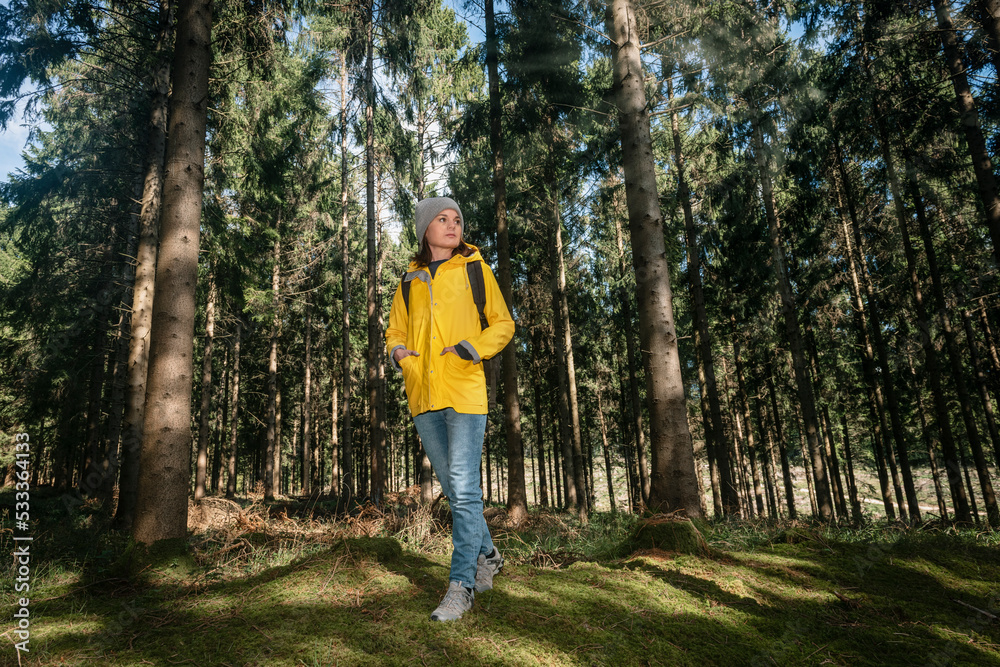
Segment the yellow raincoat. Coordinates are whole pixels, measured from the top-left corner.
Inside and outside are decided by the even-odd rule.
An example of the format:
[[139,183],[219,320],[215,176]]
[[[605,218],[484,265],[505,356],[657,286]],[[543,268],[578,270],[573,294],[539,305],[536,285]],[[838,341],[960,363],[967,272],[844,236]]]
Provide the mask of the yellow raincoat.
[[[392,304],[386,338],[386,347],[393,365],[402,372],[412,416],[449,407],[462,414],[486,414],[488,410],[487,391],[482,361],[498,354],[513,337],[514,323],[492,272],[475,247],[467,244],[474,252],[468,257],[457,254],[439,266],[433,279],[428,268],[411,263],[406,277],[410,280],[409,309],[404,302],[401,286],[397,287]],[[482,331],[465,264],[482,260],[486,300],[484,312],[490,327]],[[462,346],[474,359],[469,361],[451,353],[441,355],[442,349],[451,346]],[[398,363],[391,357],[397,348],[415,350],[420,356],[406,356]]]

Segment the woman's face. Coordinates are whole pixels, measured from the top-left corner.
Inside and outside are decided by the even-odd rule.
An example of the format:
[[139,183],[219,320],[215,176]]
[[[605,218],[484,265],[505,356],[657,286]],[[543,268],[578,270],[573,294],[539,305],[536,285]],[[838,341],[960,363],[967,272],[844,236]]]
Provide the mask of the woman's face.
[[431,250],[433,255],[435,251],[446,252],[450,258],[450,251],[458,247],[462,239],[462,222],[457,211],[453,209],[446,209],[438,214],[429,224],[425,234],[424,241]]

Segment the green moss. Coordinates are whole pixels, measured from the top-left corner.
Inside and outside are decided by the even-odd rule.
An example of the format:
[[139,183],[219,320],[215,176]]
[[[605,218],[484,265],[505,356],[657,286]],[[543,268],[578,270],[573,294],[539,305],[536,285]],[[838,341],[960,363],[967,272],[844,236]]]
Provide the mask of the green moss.
[[700,531],[690,520],[665,517],[651,517],[639,521],[630,539],[632,549],[657,549],[669,552],[708,555],[708,546]]
[[[763,528],[755,538],[748,526],[708,524],[712,556],[648,547],[625,557],[606,555],[612,538],[622,544],[632,524],[597,516],[587,528],[559,515],[549,527],[535,525],[537,541],[526,533],[498,533],[496,537],[508,560],[492,591],[477,595],[474,609],[457,623],[433,623],[428,618],[447,586],[450,554],[439,545],[405,548],[386,536],[323,543],[322,550],[292,552],[274,542],[253,547],[254,571],[228,565],[238,549],[222,547],[214,567],[227,569],[226,580],[210,580],[195,568],[186,579],[161,577],[155,587],[107,579],[96,555],[81,551],[76,560],[58,555],[55,532],[36,542],[41,551],[32,590],[34,625],[30,654],[22,656],[23,665],[235,664],[286,667],[305,665],[795,665],[1000,665],[1000,627],[985,614],[1000,615],[1000,553],[988,536],[871,530],[864,533],[812,527],[806,540],[777,541],[778,527]],[[176,571],[182,552],[158,548],[154,570]],[[124,540],[91,539],[96,553],[124,547]],[[0,546],[10,547],[9,538],[0,535]]]
[[398,561],[402,554],[402,547],[396,539],[385,537],[362,537],[345,539],[335,545],[332,550],[358,555],[373,557],[381,563],[389,563]]
[[153,583],[161,583],[165,581],[183,582],[191,579],[200,569],[196,563],[187,540],[182,538],[175,538],[147,544],[130,542],[123,559],[118,561],[117,566],[123,574],[138,576]]

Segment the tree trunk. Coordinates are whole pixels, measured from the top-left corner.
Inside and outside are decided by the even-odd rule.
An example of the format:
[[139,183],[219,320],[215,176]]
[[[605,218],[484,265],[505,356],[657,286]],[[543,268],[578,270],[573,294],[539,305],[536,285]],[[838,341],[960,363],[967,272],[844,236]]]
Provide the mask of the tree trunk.
[[[102,505],[109,512],[111,508],[121,460],[121,446],[127,379],[127,370],[131,333],[131,315],[130,311],[135,274],[133,262],[127,261],[123,265],[119,279],[124,287],[119,302],[119,319],[115,341],[109,413],[104,447],[105,455],[101,465],[101,480],[98,492]],[[131,259],[137,254],[143,180],[137,178],[134,189],[136,202],[132,208],[124,256]]]
[[[938,24],[938,33],[943,47],[946,64],[953,84],[961,128],[964,134],[978,185],[979,196],[985,213],[985,222],[993,244],[994,259],[1000,263],[1000,200],[989,151],[980,124],[980,119],[967,74],[967,69],[963,60],[960,43],[945,0],[932,0]],[[996,6],[989,13],[995,18]],[[990,36],[995,37],[995,28]]]
[[311,394],[312,360],[311,311],[307,296],[305,307],[305,319],[304,342],[305,350],[303,388],[303,410],[302,433],[303,461],[302,477],[303,493],[307,495],[320,491],[313,488],[314,473],[317,463],[313,458],[311,420],[312,411]]
[[891,190],[895,203],[897,220],[907,265],[907,272],[915,307],[916,322],[925,356],[925,369],[930,386],[939,429],[941,436],[946,467],[956,520],[960,522],[972,521],[968,498],[962,485],[959,455],[952,429],[949,411],[941,380],[938,353],[931,336],[931,323],[927,313],[907,223],[908,217],[903,207],[901,187],[888,148],[885,129],[880,125],[883,157],[886,162]]
[[155,278],[165,153],[171,64],[169,44],[173,32],[170,0],[162,0],[159,4],[159,29],[156,48],[158,59],[151,87],[150,117],[147,129],[146,159],[133,290],[130,345],[127,366],[127,384],[121,453],[121,465],[118,502],[114,524],[118,528],[130,531],[134,517],[140,456],[143,438],[142,430],[148,361],[148,343]]
[[[557,508],[564,508],[569,503],[564,503],[564,497],[566,493],[566,475],[562,474],[561,459],[560,453],[561,449],[560,442],[565,443],[566,439],[560,434],[560,424],[556,410],[555,401],[550,398],[548,402],[551,427],[552,451],[550,458],[550,477],[552,481],[552,485],[555,490]],[[556,389],[552,388],[553,394]]]
[[[756,449],[751,422],[749,403],[745,387],[745,382],[740,351],[740,344],[734,335],[733,342],[733,353],[735,365],[737,386],[737,400],[738,404],[736,412],[737,420],[742,414],[742,420],[745,425],[745,435],[749,456],[754,460]],[[755,494],[759,513],[763,516],[764,510],[762,497],[756,470],[754,468],[754,476]]]
[[146,437],[142,449],[133,535],[137,542],[150,543],[160,540],[186,537],[188,489],[190,483],[192,358],[201,211],[203,189],[209,70],[211,62],[211,33],[212,9],[210,0],[180,0],[177,15],[177,32],[170,103],[170,126],[166,152],[160,244],[156,277],[153,319],[150,344],[147,398],[142,430]]
[[338,422],[339,406],[338,383],[336,375],[331,371],[330,376],[331,402],[330,406],[331,414],[330,436],[331,444],[331,463],[329,479],[330,479],[330,495],[339,496],[340,482],[341,477],[339,460],[340,452],[338,437]]
[[[507,214],[505,169],[501,120],[501,99],[498,68],[499,40],[496,33],[493,0],[485,0],[486,56],[489,86],[490,149],[493,156],[492,183],[494,202],[494,212],[497,228],[497,279],[500,290],[509,308],[513,311],[513,284]],[[524,474],[524,457],[516,353],[516,345],[508,344],[502,352],[502,376],[508,467],[508,517],[515,526],[527,517],[527,503]]]
[[979,21],[986,36],[986,46],[994,67],[995,76],[1000,77],[1000,0],[976,0],[976,5],[979,11]]
[[571,328],[566,290],[566,276],[563,252],[561,221],[558,204],[557,187],[551,187],[554,226],[553,263],[552,269],[554,282],[553,313],[556,322],[557,342],[559,349],[561,393],[566,404],[564,438],[568,437],[568,442],[564,446],[564,458],[569,486],[569,502],[575,506],[578,517],[584,525],[588,522],[585,472],[582,448],[578,398]]
[[954,383],[966,431],[966,438],[971,448],[990,525],[995,528],[1000,527],[1000,514],[986,461],[978,428],[966,380],[965,370],[961,361],[961,354],[953,328],[928,221],[922,195],[919,190],[919,183],[911,160],[907,162],[907,171],[910,193],[915,206],[920,234],[923,243],[939,318],[943,331]]
[[605,21],[613,44],[613,77],[618,110],[639,312],[640,334],[646,373],[652,447],[652,473],[650,483],[649,507],[654,511],[684,510],[690,518],[701,518],[702,510],[686,407],[673,314],[670,280],[656,178],[636,20],[630,0],[613,0]]
[[537,366],[541,355],[539,335],[537,327],[531,327],[532,355],[534,359],[535,377],[533,384],[533,392],[536,429],[536,444],[539,474],[539,503],[546,508],[550,503],[547,479],[547,471],[544,453],[543,407],[540,387],[542,383],[541,373]]
[[[110,263],[114,255],[110,240],[105,246],[101,262],[106,266],[102,269],[100,281],[101,291],[96,300],[94,327],[89,365],[90,373],[88,388],[86,442],[85,450],[86,462],[82,468],[77,486],[80,493],[85,497],[95,496],[101,484],[101,464],[104,460],[103,441],[101,437],[101,427],[103,408],[103,394],[106,363],[108,324],[107,306],[110,302],[110,288],[111,284]],[[114,238],[115,228],[112,224],[109,237]]]
[[229,389],[230,385],[229,356],[228,349],[226,349],[223,361],[224,377],[221,388],[221,394],[218,400],[219,409],[217,411],[217,424],[210,482],[212,493],[217,495],[221,491],[222,485],[222,456],[225,446],[229,414]]
[[596,391],[597,411],[601,433],[606,474],[606,478],[609,497],[610,510],[612,514],[617,513],[613,483],[613,471],[609,445],[602,401],[602,396],[600,390]]
[[199,417],[199,432],[194,497],[197,502],[206,495],[206,483],[208,456],[208,450],[212,389],[212,353],[214,342],[216,288],[213,272],[210,268],[208,275],[208,292],[206,308],[206,328],[202,372],[201,402]]
[[852,449],[850,446],[850,436],[848,427],[846,411],[841,414],[841,424],[843,436],[845,457],[848,477],[848,490],[850,498],[852,520],[855,525],[859,525],[862,520],[862,511],[860,502],[857,491],[856,480],[854,472]]
[[911,358],[908,354],[906,357],[908,365],[916,399],[917,413],[920,419],[920,425],[924,438],[932,473],[940,516],[943,521],[948,521],[948,513],[940,478],[940,473],[936,458],[937,443],[931,438],[931,431],[926,421],[926,411],[923,404],[922,389]]
[[232,394],[230,411],[230,427],[228,453],[226,498],[231,500],[235,498],[237,483],[237,444],[239,420],[240,363],[241,340],[243,327],[242,323],[238,321],[234,335],[233,352],[232,383]]
[[838,515],[844,519],[848,517],[847,499],[841,474],[839,460],[836,448],[828,407],[823,406],[823,422],[827,452],[827,457],[830,476],[835,486],[835,499]]
[[568,377],[566,370],[567,362],[564,328],[566,324],[561,315],[559,287],[559,277],[558,261],[555,257],[556,246],[554,241],[552,263],[553,280],[552,291],[552,314],[554,326],[554,334],[553,347],[556,352],[556,365],[554,369],[557,376],[558,393],[557,397],[559,437],[553,441],[553,448],[560,450],[556,453],[561,455],[565,509],[578,508],[579,504],[577,496],[576,478],[573,467],[572,422],[570,415],[571,408]]
[[768,361],[766,371],[766,379],[772,411],[773,421],[779,449],[786,500],[789,512],[789,518],[794,521],[797,517],[794,495],[794,490],[786,445],[779,412],[773,378],[772,364]]
[[[626,281],[626,263],[622,231],[619,216],[614,215],[619,267],[619,278],[622,285],[619,294],[620,314],[625,345],[632,413],[632,422],[634,450],[637,456],[638,488],[639,494],[635,497],[636,506],[640,500],[644,503],[648,502],[649,488],[648,467],[645,454],[646,448],[642,415],[642,406],[637,375],[635,346],[632,325],[631,299],[625,287]],[[634,471],[630,467],[630,473]]]
[[376,505],[380,505],[385,484],[384,471],[381,464],[386,443],[384,424],[383,388],[380,379],[381,354],[383,333],[380,326],[381,312],[379,290],[377,224],[375,190],[374,117],[375,98],[374,75],[374,0],[369,0],[367,10],[365,80],[365,135],[367,238],[367,270],[368,376],[370,469],[370,499]]
[[969,350],[970,363],[973,369],[975,382],[986,418],[993,448],[995,466],[1000,467],[1000,436],[994,411],[992,398],[989,393],[985,376],[976,343],[971,314],[967,307],[962,312],[963,325]]
[[[980,297],[979,302],[980,306],[978,310],[980,327],[983,334],[991,370],[991,374],[996,378],[1000,377],[1000,354],[997,349],[989,322],[989,318],[987,314],[987,308],[982,297]],[[994,387],[999,383],[995,378],[993,382]]]
[[[908,457],[908,445],[901,419],[901,411],[888,360],[888,352],[883,335],[882,319],[873,285],[863,258],[865,254],[858,215],[856,210],[854,193],[839,144],[835,143],[840,189],[843,193],[850,222],[850,230],[846,219],[842,218],[845,245],[851,281],[856,326],[862,351],[862,366],[881,430],[887,432],[883,394],[888,400],[888,409],[895,449],[899,453],[906,496],[907,514],[913,522],[920,522],[920,514],[912,472]],[[880,456],[879,461],[880,481],[884,502],[889,497]],[[881,385],[876,379],[874,356],[877,349]],[[862,283],[867,303],[867,310],[862,300]],[[887,516],[891,519],[893,513],[887,504]],[[903,513],[902,502],[899,509]]]
[[780,307],[790,348],[794,378],[813,470],[815,491],[819,518],[824,521],[832,521],[833,513],[829,484],[823,465],[818,421],[812,385],[808,373],[798,317],[798,311],[788,275],[780,223],[774,201],[774,195],[759,117],[753,124],[753,138],[760,176],[762,196],[768,224],[771,249],[772,269],[778,288]]
[[341,95],[340,116],[341,138],[341,236],[340,240],[341,262],[341,292],[342,326],[341,374],[343,405],[341,418],[342,428],[343,472],[340,486],[332,492],[348,503],[353,495],[354,485],[352,409],[351,411],[352,383],[350,327],[350,292],[349,269],[350,263],[349,240],[349,217],[348,202],[350,181],[349,174],[347,136],[348,132],[347,105],[348,75],[345,57],[341,55]]
[[[728,447],[724,436],[721,406],[713,359],[711,334],[709,330],[700,263],[701,251],[693,214],[690,194],[686,178],[684,157],[682,151],[679,121],[676,110],[672,105],[670,110],[674,160],[677,180],[677,193],[684,215],[688,265],[687,272],[691,294],[695,327],[695,344],[709,410],[707,415],[703,414],[705,433],[710,455],[715,460],[718,473],[718,482],[721,498],[721,507],[716,504],[717,512],[723,516],[739,514],[739,504],[733,472],[729,464]],[[671,68],[666,68],[668,97],[672,104],[674,98]]]

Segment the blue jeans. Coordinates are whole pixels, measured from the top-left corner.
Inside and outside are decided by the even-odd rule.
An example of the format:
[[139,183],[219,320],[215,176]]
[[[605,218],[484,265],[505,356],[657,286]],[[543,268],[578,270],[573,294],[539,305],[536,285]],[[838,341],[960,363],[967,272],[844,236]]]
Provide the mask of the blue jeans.
[[494,547],[483,513],[480,467],[487,415],[457,413],[452,407],[441,410],[423,413],[413,418],[425,450],[451,507],[453,522],[453,551],[449,579],[469,588],[474,588],[478,556],[491,554]]

